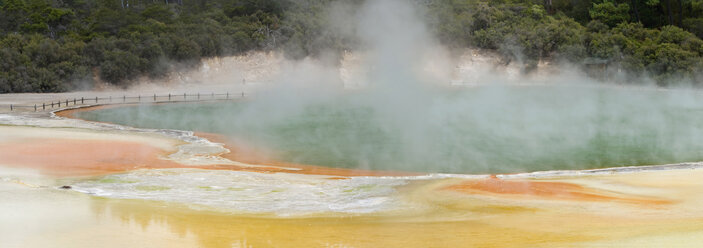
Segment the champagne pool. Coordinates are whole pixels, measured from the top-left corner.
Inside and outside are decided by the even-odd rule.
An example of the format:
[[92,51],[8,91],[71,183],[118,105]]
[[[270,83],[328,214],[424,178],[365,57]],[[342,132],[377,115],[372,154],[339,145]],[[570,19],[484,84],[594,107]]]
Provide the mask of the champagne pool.
[[341,93],[335,96],[296,101],[290,100],[290,96],[263,96],[244,101],[125,106],[77,113],[77,118],[144,128],[189,130],[221,134],[282,161],[322,166],[379,170],[469,174],[508,173],[664,164],[699,161],[703,160],[703,105],[696,91],[686,91],[622,88],[587,85],[528,86],[500,85],[448,90],[436,90],[420,98],[396,101],[391,94],[388,101],[364,92]]
[[[0,229],[10,247],[55,247],[136,246],[147,243],[162,247],[489,247],[507,245],[513,247],[662,247],[703,243],[703,162],[703,141],[702,101],[697,91],[641,89],[587,85],[539,86],[493,85],[480,87],[424,90],[407,98],[361,91],[312,96],[295,94],[261,93],[244,101],[120,106],[74,113],[83,119],[122,124],[118,125],[63,118],[0,116],[0,188],[0,197],[8,203],[0,205]],[[333,167],[422,172],[418,175],[398,176],[348,176],[209,169],[201,166],[223,162],[210,154],[222,152],[217,146],[180,129],[217,133],[277,160]],[[85,176],[52,177],[41,174],[40,168],[59,172],[80,163],[86,166],[110,164],[116,160],[130,169]],[[151,146],[174,153],[154,156],[166,161],[189,164],[189,168],[133,167],[144,164],[133,145]],[[45,162],[44,153],[34,152],[38,142],[55,151],[50,158],[59,158],[36,167],[29,166],[33,155]],[[587,168],[673,164],[669,165],[581,171]],[[494,176],[473,174],[508,173]]]

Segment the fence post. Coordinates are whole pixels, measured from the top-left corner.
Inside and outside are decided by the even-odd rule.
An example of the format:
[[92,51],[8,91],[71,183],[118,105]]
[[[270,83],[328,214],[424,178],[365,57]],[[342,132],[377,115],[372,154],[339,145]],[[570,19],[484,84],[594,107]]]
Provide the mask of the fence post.
[[10,104],[10,111],[13,111],[13,106],[14,105]]
[[169,92],[168,97],[168,101],[172,100],[171,99],[171,95]]
[[184,100],[185,102],[186,99],[186,93],[183,94]]
[[35,113],[37,110],[37,106],[35,103],[34,108]]
[[242,98],[244,98],[244,92],[243,91],[241,92]]
[[67,98],[66,101],[65,106],[68,107],[68,104],[69,102]]
[[198,91],[197,96],[197,100],[200,100],[200,94]]
[[45,103],[42,103],[42,109],[45,110]]
[[95,102],[98,103],[98,97],[96,95],[95,100]]
[[141,102],[141,97],[142,96],[138,95],[138,102]]
[[59,108],[61,107],[61,102],[60,99],[57,103]]
[[126,95],[123,95],[123,103],[126,102]]
[[229,93],[227,91],[226,95],[226,99],[229,99]]
[[154,94],[154,98],[153,96],[154,99],[154,102],[156,102],[156,94]]
[[84,104],[84,97],[81,97],[81,104]]
[[53,110],[54,106],[54,103],[52,101],[51,103],[51,107]]
[[74,105],[76,105],[76,101],[77,103],[76,99],[75,97],[73,101]]

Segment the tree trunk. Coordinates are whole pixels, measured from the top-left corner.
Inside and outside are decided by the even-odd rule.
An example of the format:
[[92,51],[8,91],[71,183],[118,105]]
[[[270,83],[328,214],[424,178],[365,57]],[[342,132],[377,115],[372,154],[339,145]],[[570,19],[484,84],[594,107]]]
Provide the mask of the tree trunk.
[[683,15],[683,11],[682,2],[684,0],[678,0],[678,17],[678,26],[680,27],[684,26],[682,24]]
[[634,12],[635,16],[637,22],[640,22],[640,16],[638,11],[637,0],[631,0],[632,7]]
[[673,18],[673,16],[671,6],[671,0],[667,0],[666,2],[667,6],[668,20],[668,24],[670,25],[674,25]]
[[546,11],[551,14],[552,12],[552,0],[544,0],[544,4],[545,8]]

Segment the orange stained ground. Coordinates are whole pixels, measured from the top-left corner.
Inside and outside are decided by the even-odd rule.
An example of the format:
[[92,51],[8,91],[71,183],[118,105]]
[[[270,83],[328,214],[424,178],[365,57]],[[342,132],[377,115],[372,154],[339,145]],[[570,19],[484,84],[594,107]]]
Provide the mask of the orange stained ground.
[[182,167],[178,164],[168,160],[158,159],[167,153],[159,148],[138,142],[99,140],[46,139],[28,139],[20,142],[0,143],[0,164],[28,167],[38,169],[47,174],[61,176],[84,175],[92,175],[119,172],[147,168],[167,168]]
[[[75,176],[96,175],[142,169],[177,168],[192,168],[222,170],[235,170],[268,173],[283,172],[305,174],[329,175],[334,179],[343,179],[349,176],[397,175],[402,173],[343,169],[283,163],[235,152],[221,155],[226,158],[237,161],[240,155],[247,162],[255,161],[264,162],[262,166],[239,166],[224,164],[200,165],[185,165],[161,158],[168,156],[169,152],[142,142],[102,140],[58,139],[46,139],[29,139],[18,141],[0,143],[0,164],[7,165],[35,168],[48,175],[63,176]],[[232,145],[225,145],[229,148],[238,151]],[[281,167],[294,168],[287,169]]]
[[610,201],[623,203],[640,204],[668,204],[672,201],[642,197],[628,196],[591,188],[581,185],[572,183],[560,182],[521,180],[504,180],[492,175],[488,179],[470,180],[464,181],[460,183],[447,186],[441,189],[470,194],[474,194],[514,196],[519,195],[542,198],[546,199],[580,201]]

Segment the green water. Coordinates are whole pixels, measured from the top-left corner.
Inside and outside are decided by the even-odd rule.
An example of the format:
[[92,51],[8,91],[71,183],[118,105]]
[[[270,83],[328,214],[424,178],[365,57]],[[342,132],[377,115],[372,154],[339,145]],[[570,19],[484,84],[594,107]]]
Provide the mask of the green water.
[[523,172],[560,169],[577,169],[703,161],[703,97],[686,91],[629,90],[591,87],[521,87],[503,86],[427,93],[427,97],[398,100],[390,96],[385,99],[363,93],[350,93],[307,101],[296,101],[294,97],[263,97],[244,102],[148,105],[104,109],[79,113],[79,118],[146,128],[160,128],[190,130],[221,133],[260,149],[270,151],[272,156],[285,161],[336,167],[407,171],[459,173],[490,173]]

